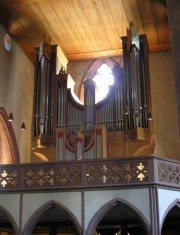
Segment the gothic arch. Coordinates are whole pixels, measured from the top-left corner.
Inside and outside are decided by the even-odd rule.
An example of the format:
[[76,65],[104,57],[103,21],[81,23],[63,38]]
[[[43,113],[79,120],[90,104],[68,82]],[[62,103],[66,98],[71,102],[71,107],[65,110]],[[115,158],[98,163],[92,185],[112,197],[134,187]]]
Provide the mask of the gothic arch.
[[80,235],[82,234],[82,230],[80,225],[78,221],[69,209],[67,208],[62,204],[56,201],[52,200],[44,204],[35,211],[34,212],[30,217],[27,222],[25,226],[24,227],[22,234],[25,235],[31,235],[34,228],[36,224],[37,223],[40,216],[49,209],[53,208],[51,207],[56,207],[58,209],[62,210],[71,220],[74,225],[75,228],[78,234]]
[[18,235],[19,234],[18,229],[18,227],[16,223],[11,215],[4,207],[0,205],[0,211],[2,211],[4,213],[11,225],[14,233],[12,234]]
[[149,227],[148,223],[141,212],[133,205],[130,203],[122,199],[116,198],[103,205],[98,211],[97,211],[91,220],[87,228],[86,234],[89,235],[93,235],[94,230],[96,229],[99,223],[108,212],[111,209],[116,206],[120,204],[120,203],[123,204],[134,211],[137,215],[138,219],[140,220],[143,225],[145,229],[147,234],[150,235]]
[[162,230],[164,222],[167,216],[171,209],[174,209],[172,208],[176,206],[179,207],[179,211],[180,209],[180,200],[179,199],[175,199],[168,207],[165,212],[161,221],[160,226],[160,235],[162,232]]
[[8,120],[8,116],[4,108],[0,107],[0,163],[3,164],[15,164],[20,163],[19,154],[17,143],[15,135],[13,128],[11,124]]
[[78,91],[78,96],[81,101],[84,94],[83,93],[83,82],[87,79],[91,79],[98,68],[104,63],[108,65],[111,69],[113,68],[116,61],[114,60],[116,59],[104,58],[99,58],[97,59],[91,63],[87,70],[84,73],[84,75],[81,80]]

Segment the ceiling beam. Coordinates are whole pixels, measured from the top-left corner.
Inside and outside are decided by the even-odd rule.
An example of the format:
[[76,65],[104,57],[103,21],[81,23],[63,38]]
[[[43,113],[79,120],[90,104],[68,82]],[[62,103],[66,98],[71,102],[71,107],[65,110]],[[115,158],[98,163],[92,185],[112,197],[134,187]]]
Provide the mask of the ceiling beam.
[[65,54],[66,58],[67,56],[68,61],[75,61],[86,60],[106,57],[117,57],[122,55],[122,49],[116,49],[118,50],[113,50],[99,51],[93,52],[81,53],[69,54]]
[[46,0],[1,0],[1,4],[8,6],[6,5],[11,6],[19,5],[18,6],[25,4],[38,3],[36,2],[48,1]]
[[[76,61],[87,60],[106,57],[115,57],[122,56],[123,52],[122,49],[119,49],[115,50],[99,51],[95,52],[81,53],[69,54],[65,54],[66,58],[67,56],[68,61]],[[150,53],[153,52],[164,51],[171,50],[171,47],[169,43],[168,44],[152,45],[149,46],[150,52]]]

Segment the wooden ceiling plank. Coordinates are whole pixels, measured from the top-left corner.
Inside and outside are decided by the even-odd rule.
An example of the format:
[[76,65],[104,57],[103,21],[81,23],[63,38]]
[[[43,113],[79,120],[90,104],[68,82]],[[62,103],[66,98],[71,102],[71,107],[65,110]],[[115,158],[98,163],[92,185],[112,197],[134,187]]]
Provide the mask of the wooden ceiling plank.
[[96,0],[96,11],[103,30],[104,31],[104,35],[107,39],[110,45],[110,49],[116,49],[120,48],[120,44],[121,46],[119,39],[120,35],[118,33],[114,19],[112,13],[108,0],[106,1],[100,1]]
[[110,50],[91,52],[86,53],[72,54],[66,54],[67,59],[70,61],[77,61],[93,59],[102,58],[112,57],[116,57],[122,55],[122,49],[118,49],[116,50]]
[[165,44],[163,43],[164,44],[152,45],[149,46],[150,52],[154,52],[163,51],[171,50],[171,46],[170,43]]
[[129,25],[127,17],[124,9],[124,4],[123,6],[122,0],[117,1],[113,0],[108,0],[109,2],[109,3],[114,20],[116,25],[116,29],[119,35],[119,40],[121,44],[121,42],[120,37],[125,36],[126,36],[127,32],[127,27],[129,27]]
[[47,0],[1,0],[1,4],[3,4],[7,6],[17,6],[18,4],[18,6],[26,4],[29,4],[37,2],[45,1]]
[[30,12],[30,8],[25,6],[23,7],[14,7],[12,10],[16,16],[16,17],[21,25],[24,32],[23,31],[22,35],[18,32],[18,28],[16,36],[21,38],[26,37],[28,37],[32,44],[35,44],[32,42],[36,41],[39,30],[37,26],[33,20],[35,19],[30,17],[29,18]]
[[[48,6],[43,3],[45,2],[38,3],[40,4],[34,3],[35,4],[31,5],[32,11],[36,20],[37,23],[40,27],[41,34],[43,34],[43,33],[47,36],[51,38],[52,44],[59,44],[61,48],[62,47],[65,52],[69,51],[68,44],[63,42],[66,41],[67,37],[64,39],[64,35],[66,36],[65,31],[63,24],[59,24],[56,14],[53,13],[55,12],[50,12],[50,10],[48,10]],[[60,37],[59,37],[58,30],[65,33]],[[52,26],[56,25],[55,26],[55,27]]]
[[[69,50],[71,50],[73,54],[74,53],[87,50],[83,42],[81,42],[81,39],[77,30],[76,26],[71,17],[71,15],[70,15],[66,5],[65,6],[65,1],[60,2],[59,0],[54,0],[52,3],[50,0],[50,3],[53,8],[53,9],[57,16],[57,20],[59,21],[59,27],[61,24],[63,25],[65,29],[64,32],[60,31],[57,27],[54,26],[50,27],[57,31],[57,29],[61,37],[62,35],[67,36],[66,41],[64,41],[64,43],[68,42]],[[61,11],[57,11],[58,8],[61,8]]]
[[[66,54],[68,61],[77,61],[93,59],[102,58],[111,57],[115,57],[122,56],[122,49],[118,49],[116,50],[98,51],[85,53],[73,54]],[[151,53],[154,52],[171,50],[169,42],[168,44],[163,44],[153,45],[149,47]]]
[[[30,47],[32,51],[32,44],[33,46],[35,42],[34,29],[34,27],[32,31],[32,27],[31,27],[29,22],[27,19],[27,17],[24,17],[24,13],[22,13],[21,8],[14,7],[10,7],[12,8],[9,8],[12,13],[8,32],[13,36],[15,41],[19,43],[19,44],[23,50],[24,51],[28,51],[29,54],[30,49]],[[26,48],[23,48],[23,45],[26,44]]]
[[103,50],[109,48],[109,43],[106,38],[104,34],[104,32],[102,28],[101,22],[99,20],[98,14],[96,10],[96,2],[92,0],[83,0],[85,1],[81,1],[81,7],[83,11],[85,16],[86,16],[86,21],[87,21],[91,31],[95,38],[96,42],[98,45],[98,50]]
[[146,33],[149,41],[150,51],[166,50],[170,49],[168,24],[166,10],[164,6],[165,0],[67,0],[1,0],[0,15],[0,20],[5,29],[12,35],[26,53],[32,58],[34,51],[34,47],[39,45],[43,33],[52,39],[52,44],[58,44],[70,60],[80,60],[81,55],[83,60],[86,59],[109,56],[117,56],[117,52],[121,49],[121,44],[120,36],[126,36],[126,29],[132,20],[139,34]]
[[138,34],[144,34],[143,21],[142,23],[141,15],[139,11],[139,8],[137,4],[137,0],[122,0],[124,8],[125,11],[127,16],[128,22],[128,23],[133,22],[134,25],[137,30]]
[[[87,13],[88,9],[86,8],[85,10],[85,7],[82,1],[76,0],[78,7],[78,14],[80,14],[79,17],[80,20],[86,33],[86,36],[91,43],[91,51],[92,51],[96,50],[95,51],[99,50],[99,46],[97,40],[95,39],[97,39],[96,35],[92,30],[91,25],[89,23],[89,19],[90,15],[87,16]],[[87,11],[85,11],[86,9]]]
[[80,41],[79,39],[79,43],[80,45],[84,44],[84,52],[90,51],[94,50],[94,45],[92,42],[94,41],[94,37],[89,28],[89,26],[86,21],[86,19],[83,14],[79,5],[79,2],[76,0],[72,1],[65,1],[65,4],[66,6],[69,11],[69,15],[71,16],[72,20],[74,23],[76,27],[76,30],[79,35]]
[[159,1],[152,1],[152,6],[154,13],[157,29],[158,36],[160,44],[165,43],[170,43],[169,36],[168,20],[166,8],[165,3],[161,0],[162,1],[158,0]]
[[158,45],[157,44],[159,43],[157,31],[156,24],[152,9],[151,4],[151,0],[137,0],[137,4],[138,4],[141,17],[143,25],[144,25],[144,33],[147,34],[148,38],[149,45],[150,44]]

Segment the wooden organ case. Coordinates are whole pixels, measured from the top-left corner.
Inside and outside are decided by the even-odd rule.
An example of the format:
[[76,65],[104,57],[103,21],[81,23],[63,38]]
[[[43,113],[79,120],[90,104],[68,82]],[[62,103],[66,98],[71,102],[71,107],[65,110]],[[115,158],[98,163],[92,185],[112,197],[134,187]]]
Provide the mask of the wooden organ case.
[[[107,158],[130,156],[136,156],[153,154],[154,149],[154,145],[152,129],[152,120],[150,88],[149,65],[148,56],[149,52],[147,39],[146,35],[137,35],[132,24],[126,36],[121,38],[123,47],[123,66],[116,62],[112,70],[114,78],[114,83],[105,99],[96,104],[95,101],[95,82],[91,79],[84,80],[84,104],[82,105],[74,99],[70,89],[67,88],[68,74],[62,66],[59,73],[56,76],[53,65],[54,61],[54,49],[52,56],[52,63],[41,58],[40,65],[41,74],[36,81],[35,113],[34,132],[44,146],[52,145],[56,146],[56,160],[73,160]],[[47,68],[43,70],[43,65],[44,61],[51,69]],[[45,71],[47,76],[44,77]],[[40,81],[43,81],[43,85]]]

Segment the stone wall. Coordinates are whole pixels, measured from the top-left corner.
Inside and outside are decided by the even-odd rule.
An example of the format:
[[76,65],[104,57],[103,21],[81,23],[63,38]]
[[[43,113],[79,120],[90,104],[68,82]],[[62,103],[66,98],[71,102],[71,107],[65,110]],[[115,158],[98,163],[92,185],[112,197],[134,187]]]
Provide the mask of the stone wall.
[[[31,141],[32,117],[33,106],[34,74],[34,67],[30,60],[26,56],[13,40],[12,43],[12,47],[11,51],[6,51],[4,47],[4,39],[5,31],[0,25],[0,88],[0,107],[3,107],[7,113],[13,112],[14,120],[12,124],[16,137],[19,150],[20,158],[21,163],[30,161]],[[26,123],[26,130],[24,131],[21,130],[21,125],[22,121]]]
[[165,157],[173,159],[180,160],[180,149],[179,128],[178,121],[177,104],[175,88],[175,81],[173,77],[172,60],[170,51],[164,52],[154,53],[150,54],[150,72],[151,88],[152,102],[153,124],[154,134],[156,146],[155,147],[155,155],[158,156]]

